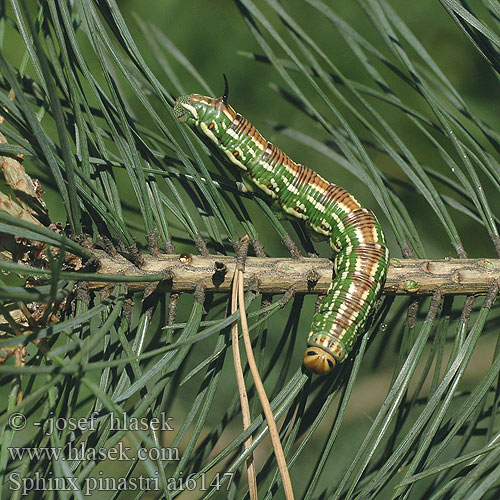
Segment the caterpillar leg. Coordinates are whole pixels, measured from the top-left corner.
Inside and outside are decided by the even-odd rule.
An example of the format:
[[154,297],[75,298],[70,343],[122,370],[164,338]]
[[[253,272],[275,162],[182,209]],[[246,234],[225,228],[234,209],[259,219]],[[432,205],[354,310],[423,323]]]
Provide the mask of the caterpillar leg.
[[242,172],[240,179],[242,180],[236,182],[239,191],[245,193],[252,193],[256,191],[256,186],[252,179],[248,174],[247,172]]
[[307,221],[305,225],[308,233],[312,241],[317,242],[321,242],[326,240],[329,236],[326,235],[322,233],[317,232],[317,229],[311,226],[310,221]]

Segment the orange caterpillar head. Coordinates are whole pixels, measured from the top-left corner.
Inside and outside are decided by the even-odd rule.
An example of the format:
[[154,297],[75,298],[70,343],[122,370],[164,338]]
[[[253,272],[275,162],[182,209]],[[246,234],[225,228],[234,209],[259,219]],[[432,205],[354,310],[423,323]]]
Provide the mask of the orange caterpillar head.
[[304,354],[303,361],[304,366],[310,371],[318,375],[324,375],[330,372],[336,365],[336,360],[330,353],[323,349],[316,346],[312,346],[307,348]]

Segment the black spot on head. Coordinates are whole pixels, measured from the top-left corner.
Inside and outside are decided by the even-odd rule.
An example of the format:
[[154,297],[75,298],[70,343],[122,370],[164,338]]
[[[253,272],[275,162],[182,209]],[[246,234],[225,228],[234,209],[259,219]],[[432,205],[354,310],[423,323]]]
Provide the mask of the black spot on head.
[[313,356],[317,355],[317,352],[315,351],[307,351],[307,355],[309,356]]
[[333,369],[335,365],[334,364],[330,359],[327,359],[327,362],[331,370],[332,369]]

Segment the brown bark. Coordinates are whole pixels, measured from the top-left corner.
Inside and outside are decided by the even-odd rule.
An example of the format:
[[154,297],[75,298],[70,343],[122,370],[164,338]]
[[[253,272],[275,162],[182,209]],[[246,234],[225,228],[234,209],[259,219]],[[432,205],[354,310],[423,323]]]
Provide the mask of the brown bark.
[[[389,294],[406,294],[431,295],[438,289],[444,294],[485,294],[495,280],[500,280],[500,259],[450,259],[441,260],[391,259],[384,291]],[[177,292],[194,290],[197,284],[203,282],[205,291],[229,292],[236,263],[235,257],[214,255],[206,256],[180,254],[154,256],[145,255],[144,264],[140,270],[120,255],[110,256],[104,252],[95,250],[96,256],[100,262],[99,273],[129,276],[143,276],[147,274],[164,273],[164,288]],[[303,258],[298,260],[289,258],[270,258],[248,257],[245,262],[245,288],[251,283],[258,283],[259,292],[274,294],[284,293],[288,289],[293,286],[297,292],[318,294],[325,293],[332,279],[333,266],[330,260],[322,258]],[[131,289],[144,289],[149,283],[139,282],[127,283]],[[103,276],[103,282],[89,283],[92,288],[101,288],[107,284]]]

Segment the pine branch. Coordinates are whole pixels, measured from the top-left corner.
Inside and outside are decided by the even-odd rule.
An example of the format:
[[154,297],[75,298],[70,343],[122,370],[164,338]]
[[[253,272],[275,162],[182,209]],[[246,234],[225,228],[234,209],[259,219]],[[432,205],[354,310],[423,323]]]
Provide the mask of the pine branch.
[[[500,280],[500,259],[449,259],[440,260],[420,259],[391,259],[384,292],[390,294],[408,294],[431,295],[439,288],[443,294],[485,294],[495,280]],[[99,274],[106,275],[141,276],[145,274],[160,273],[167,277],[168,288],[174,292],[193,291],[198,283],[203,282],[206,291],[229,292],[236,262],[236,257],[213,255],[205,257],[190,254],[160,255],[156,257],[145,256],[143,267],[139,269],[121,255],[110,256],[102,251],[94,250],[100,263]],[[326,292],[331,282],[333,269],[332,261],[324,258],[270,258],[248,257],[245,263],[245,288],[256,282],[261,293],[280,294],[292,288],[297,292],[321,294]],[[128,284],[131,289],[141,289],[151,286],[151,283],[134,282]],[[102,282],[91,282],[91,288],[100,288],[106,286],[105,275]]]

